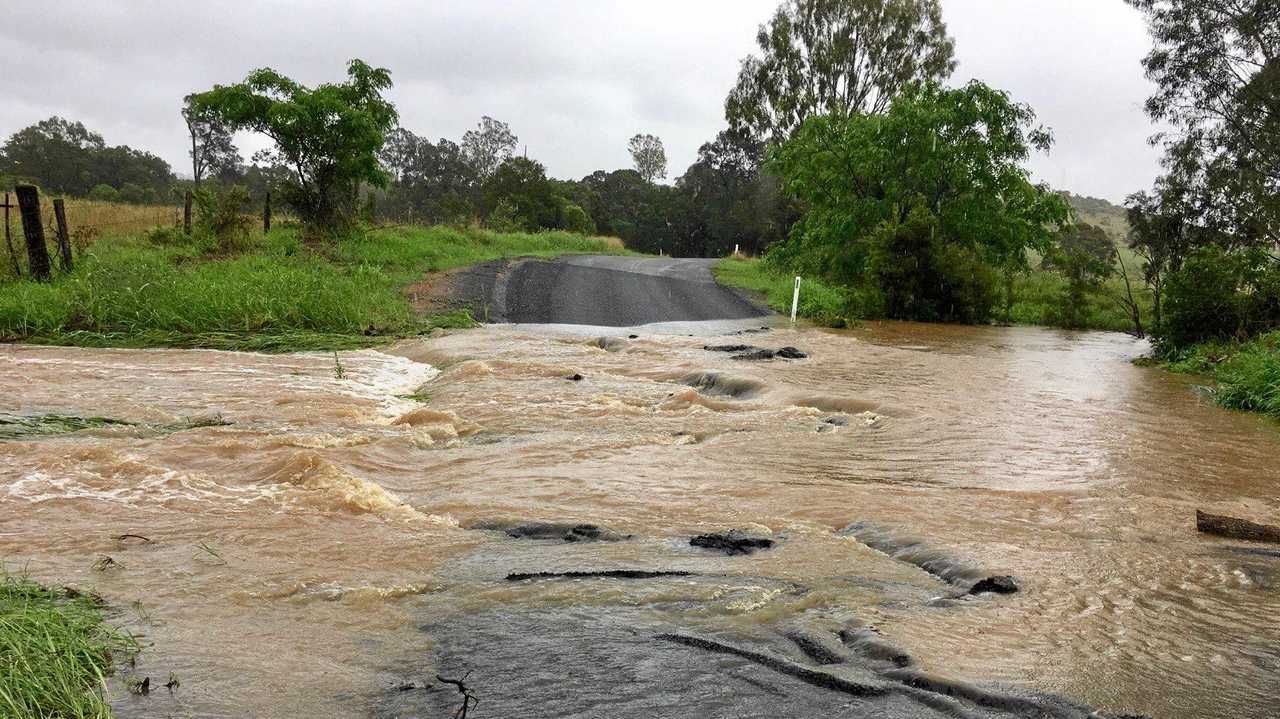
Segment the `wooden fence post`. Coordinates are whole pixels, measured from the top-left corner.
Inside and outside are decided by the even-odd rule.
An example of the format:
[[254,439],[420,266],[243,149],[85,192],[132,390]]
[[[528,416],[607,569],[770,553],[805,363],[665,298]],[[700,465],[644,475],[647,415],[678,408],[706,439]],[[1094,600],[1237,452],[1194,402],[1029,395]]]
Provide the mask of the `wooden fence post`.
[[20,185],[15,188],[27,246],[29,273],[37,281],[47,281],[50,276],[50,261],[44,235],[37,187],[31,185]]
[[189,189],[185,194],[184,200],[183,219],[183,233],[190,236],[191,230],[191,221],[193,194]]
[[265,195],[263,215],[263,229],[264,235],[270,231],[271,223],[271,194],[268,190]]
[[63,198],[57,198],[52,201],[57,227],[57,242],[60,254],[61,268],[64,272],[71,272],[73,267],[72,251]]
[[16,278],[20,278],[22,275],[19,259],[12,242],[10,231],[10,209],[15,206],[10,204],[10,193],[6,192],[4,198],[3,210],[4,212],[4,232],[6,245]]

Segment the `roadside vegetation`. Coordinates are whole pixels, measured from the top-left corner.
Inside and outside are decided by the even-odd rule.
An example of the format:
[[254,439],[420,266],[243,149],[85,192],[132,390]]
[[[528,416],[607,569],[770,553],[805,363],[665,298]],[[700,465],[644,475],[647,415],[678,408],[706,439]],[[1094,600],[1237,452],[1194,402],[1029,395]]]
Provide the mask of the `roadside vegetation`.
[[104,696],[105,681],[117,657],[126,658],[139,649],[133,638],[104,623],[101,608],[93,596],[70,591],[49,589],[29,580],[0,570],[0,715],[7,717],[33,717],[67,719],[106,719],[112,715]]
[[[714,277],[722,285],[745,290],[763,296],[769,307],[782,314],[790,314],[794,289],[794,276],[781,274],[757,259],[735,257],[722,259],[713,269]],[[854,321],[856,315],[852,313],[854,303],[844,290],[829,286],[817,280],[803,280],[797,310],[798,316],[805,317],[820,325],[831,327],[843,327]]]
[[308,244],[299,228],[277,228],[266,234],[246,234],[233,242],[231,252],[210,232],[197,230],[189,237],[172,229],[96,242],[81,253],[73,273],[58,273],[47,283],[7,276],[0,283],[0,338],[11,341],[90,346],[147,347],[190,347],[268,351],[333,350],[367,347],[441,326],[470,326],[474,320],[464,312],[417,317],[403,289],[425,274],[509,256],[552,256],[569,253],[614,253],[622,251],[616,241],[566,233],[499,233],[486,230],[406,226],[384,229],[355,230],[336,243]]

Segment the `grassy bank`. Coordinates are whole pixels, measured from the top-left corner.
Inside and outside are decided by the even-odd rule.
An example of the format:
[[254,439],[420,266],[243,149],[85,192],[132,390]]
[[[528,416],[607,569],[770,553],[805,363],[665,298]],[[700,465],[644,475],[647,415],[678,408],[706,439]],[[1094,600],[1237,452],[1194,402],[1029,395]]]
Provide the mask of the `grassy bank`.
[[1280,331],[1274,331],[1243,343],[1215,342],[1196,345],[1173,354],[1164,364],[1171,371],[1204,375],[1215,380],[1214,397],[1219,404],[1227,408],[1263,413],[1280,419]]
[[[1015,323],[1052,326],[1059,325],[1067,282],[1060,276],[1044,270],[1036,270],[1016,277],[1012,318]],[[783,313],[790,313],[794,276],[772,272],[760,260],[727,258],[715,267],[715,276],[722,284],[763,294],[771,308]],[[845,288],[823,284],[817,280],[804,279],[798,313],[820,324],[831,326],[858,319],[857,303]],[[1130,331],[1133,326],[1128,316],[1114,298],[1124,292],[1123,280],[1113,278],[1098,292],[1089,294],[1084,314],[1085,329]],[[1138,298],[1146,318],[1150,313],[1149,297],[1145,293]],[[1001,305],[994,310],[998,317],[1003,310]]]
[[[771,272],[759,259],[727,258],[715,265],[714,274],[718,282],[724,285],[758,293],[764,296],[768,305],[776,311],[789,315],[793,298],[794,276]],[[844,290],[824,284],[816,280],[806,279],[802,281],[798,311],[799,315],[824,326],[843,326],[852,319],[848,297]]]
[[[1017,275],[1014,284],[1014,301],[1010,318],[1014,323],[1049,326],[1062,326],[1067,280],[1060,274],[1039,268],[1040,258],[1034,255],[1029,263],[1036,269]],[[1105,280],[1099,289],[1088,293],[1081,314],[1084,329],[1130,332],[1134,329],[1131,318],[1117,299],[1127,296],[1125,282],[1118,273]],[[1150,322],[1152,311],[1151,295],[1142,280],[1142,260],[1127,248],[1120,248],[1119,258],[1124,264],[1133,285],[1134,297],[1139,306],[1144,322]],[[1004,312],[1001,304],[998,314]]]
[[138,646],[131,638],[105,625],[98,605],[90,597],[46,588],[23,578],[0,572],[0,717],[47,717],[93,719],[111,717],[110,709],[102,695],[105,676],[110,672],[114,654],[135,652]]
[[348,349],[373,345],[436,327],[468,325],[472,319],[460,313],[423,318],[415,315],[402,289],[425,274],[508,256],[551,256],[569,253],[605,253],[622,251],[617,241],[558,232],[534,234],[504,233],[436,227],[398,227],[365,232],[322,247],[304,244],[298,232],[287,228],[254,237],[246,250],[232,255],[219,254],[212,240],[185,237],[176,232],[154,232],[96,242],[80,255],[74,274],[56,274],[52,283],[38,283],[5,274],[0,282],[0,339],[52,344],[141,347],[169,346],[275,351]]

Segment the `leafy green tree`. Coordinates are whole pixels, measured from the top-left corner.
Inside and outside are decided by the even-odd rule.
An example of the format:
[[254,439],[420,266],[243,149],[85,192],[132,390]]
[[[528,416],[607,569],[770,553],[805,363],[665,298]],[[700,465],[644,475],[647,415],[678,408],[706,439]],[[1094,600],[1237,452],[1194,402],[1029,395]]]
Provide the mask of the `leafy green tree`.
[[504,162],[484,184],[485,211],[490,214],[506,205],[513,209],[513,218],[524,230],[532,231],[558,227],[559,199],[545,173],[545,169],[540,163],[517,156]]
[[637,172],[648,182],[652,183],[659,179],[665,179],[667,175],[667,159],[664,147],[660,138],[650,134],[637,134],[629,140],[628,148],[631,155]]
[[[834,282],[850,285],[879,282],[891,317],[968,321],[983,319],[990,305],[980,294],[963,287],[941,288],[928,296],[883,284],[901,276],[883,270],[894,252],[905,267],[942,267],[948,262],[975,259],[992,269],[1024,264],[1026,249],[1046,250],[1056,226],[1066,223],[1069,209],[1064,199],[1044,186],[1032,184],[1024,164],[1033,149],[1047,151],[1052,141],[1048,130],[1033,125],[1035,115],[1029,107],[1012,101],[1006,94],[976,81],[954,90],[930,82],[905,88],[884,114],[814,116],[772,154],[771,167],[781,176],[785,191],[805,208],[789,239],[770,250],[770,261],[815,273]],[[965,307],[942,299],[969,297],[975,304]],[[920,236],[923,227],[931,234],[927,243]]]
[[392,85],[388,70],[372,67],[358,59],[348,63],[348,82],[324,84],[310,89],[268,68],[254,71],[241,83],[223,86],[192,96],[191,106],[194,111],[218,119],[234,130],[252,130],[268,136],[276,145],[266,159],[290,169],[291,175],[280,188],[292,209],[313,229],[332,230],[341,228],[354,220],[360,183],[383,187],[387,179],[377,159],[387,134],[396,126],[397,114],[393,105],[381,94]]
[[397,178],[387,199],[392,212],[399,216],[434,223],[464,222],[477,217],[479,181],[470,163],[459,145],[444,138],[434,144],[402,128],[391,134],[381,156],[384,165]]
[[1058,311],[1059,324],[1069,328],[1080,328],[1085,326],[1088,293],[1099,290],[1103,282],[1114,273],[1117,254],[1115,246],[1105,231],[1100,227],[1082,223],[1067,226],[1061,229],[1042,261],[1043,268],[1059,272],[1067,282]]
[[885,110],[898,91],[911,83],[946,79],[955,68],[953,40],[947,35],[939,0],[784,0],[769,23],[760,27],[756,38],[761,54],[743,59],[737,82],[726,102],[726,117],[734,131],[775,142],[784,141],[811,116],[826,114],[877,113]]
[[193,107],[192,96],[188,95],[184,100],[184,106],[181,113],[187,126],[191,143],[189,154],[191,159],[194,184],[198,187],[205,176],[236,172],[242,160],[233,141],[233,130],[218,115]]
[[1190,191],[1192,201],[1179,208],[1191,222],[1234,236],[1233,243],[1275,246],[1280,240],[1280,10],[1274,0],[1241,0],[1230,2],[1194,2],[1187,0],[1126,0],[1145,14],[1155,46],[1142,62],[1157,89],[1145,104],[1149,116],[1170,129],[1154,139],[1166,148],[1166,172]]
[[505,161],[512,158],[518,139],[505,123],[484,115],[476,129],[466,132],[462,139],[461,147],[476,176],[483,182],[488,181]]

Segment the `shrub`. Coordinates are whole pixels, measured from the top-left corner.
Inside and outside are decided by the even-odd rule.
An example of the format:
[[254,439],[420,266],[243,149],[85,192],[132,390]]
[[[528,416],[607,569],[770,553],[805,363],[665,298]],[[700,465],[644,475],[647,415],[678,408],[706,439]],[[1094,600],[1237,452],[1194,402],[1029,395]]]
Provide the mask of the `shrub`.
[[1191,254],[1181,268],[1169,275],[1165,289],[1162,327],[1157,329],[1159,349],[1166,354],[1179,348],[1212,339],[1244,339],[1280,326],[1280,269],[1275,261],[1260,251],[1227,251],[1217,247],[1203,247]]
[[981,322],[989,319],[994,302],[995,282],[993,273],[972,248],[943,241],[935,218],[923,208],[915,208],[904,223],[884,223],[874,234],[867,268],[875,288],[883,299],[883,313],[890,318],[951,322]]
[[588,235],[594,234],[596,230],[595,224],[585,210],[578,205],[565,200],[560,207],[560,228],[577,234]]
[[96,186],[89,191],[88,198],[92,200],[107,202],[120,202],[120,193],[110,185],[104,183]]
[[222,189],[203,188],[195,192],[193,198],[197,211],[197,228],[214,238],[220,252],[228,253],[242,251],[250,245],[249,231],[253,221],[243,212],[249,201],[248,191],[243,186],[233,185]]

